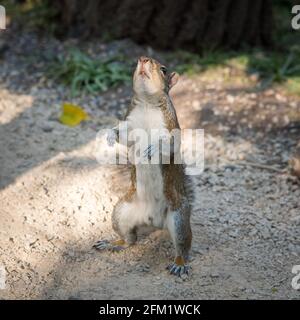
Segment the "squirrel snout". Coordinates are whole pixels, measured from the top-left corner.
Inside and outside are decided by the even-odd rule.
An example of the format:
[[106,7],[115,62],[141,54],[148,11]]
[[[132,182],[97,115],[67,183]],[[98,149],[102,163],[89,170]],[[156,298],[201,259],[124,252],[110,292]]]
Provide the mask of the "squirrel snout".
[[151,60],[147,57],[143,56],[142,55],[139,59],[139,62],[143,64],[147,63],[147,62]]
[[137,70],[139,75],[141,75],[147,77],[149,80],[150,78],[150,65],[147,63],[151,61],[151,59],[150,58],[143,56],[141,56],[138,60]]

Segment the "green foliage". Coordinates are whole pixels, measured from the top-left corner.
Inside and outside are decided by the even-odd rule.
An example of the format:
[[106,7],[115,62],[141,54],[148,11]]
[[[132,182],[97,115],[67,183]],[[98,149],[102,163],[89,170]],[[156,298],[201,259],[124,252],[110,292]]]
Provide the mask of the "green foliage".
[[49,75],[65,84],[66,86],[70,86],[72,95],[76,95],[82,91],[87,91],[91,93],[95,93],[99,91],[105,91],[110,88],[128,82],[131,78],[131,72],[129,67],[124,63],[120,57],[115,57],[104,60],[99,60],[93,59],[79,50],[73,49],[65,56],[59,55],[49,69]]
[[196,54],[183,51],[178,51],[174,55],[170,55],[171,60],[174,56],[179,62],[176,67],[176,71],[180,73],[185,73],[191,75],[207,70],[209,68],[219,65],[224,65],[226,57],[229,55],[220,51],[206,52],[201,55]]
[[300,95],[300,76],[295,76],[297,77],[293,77],[286,82],[286,86],[285,86],[288,91],[294,94]]
[[270,84],[274,82],[282,82],[294,77],[300,76],[300,61],[299,48],[293,47],[287,54],[277,53],[266,53],[260,52],[252,55],[249,61],[248,72],[257,72],[266,85]]
[[300,93],[299,79],[300,77],[300,46],[294,46],[288,51],[274,51],[274,52],[259,50],[250,50],[242,52],[226,52],[220,51],[205,53],[201,55],[193,54],[185,52],[179,52],[171,57],[177,61],[176,71],[190,75],[198,74],[209,69],[219,67],[228,67],[245,71],[247,75],[256,74],[260,81],[260,85],[262,89],[267,87],[275,83],[279,83],[288,82],[288,88],[292,88],[294,92]]

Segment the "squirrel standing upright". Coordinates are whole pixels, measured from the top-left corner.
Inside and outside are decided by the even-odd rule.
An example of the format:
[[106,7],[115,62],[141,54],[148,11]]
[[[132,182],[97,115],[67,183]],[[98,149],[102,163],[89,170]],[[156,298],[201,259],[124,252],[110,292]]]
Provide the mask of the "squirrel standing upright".
[[[110,249],[122,249],[126,243],[130,245],[137,241],[137,229],[142,226],[148,225],[168,230],[175,247],[175,260],[167,267],[171,274],[180,276],[189,272],[189,268],[187,264],[188,254],[191,247],[192,235],[190,223],[191,208],[189,202],[191,192],[183,164],[178,164],[174,161],[174,149],[170,148],[172,161],[166,164],[161,161],[157,164],[135,164],[131,166],[131,186],[127,193],[117,203],[112,214],[112,222],[113,228],[121,239],[114,241],[103,240],[96,243],[94,247],[99,250]],[[140,56],[133,77],[133,88],[134,94],[125,118],[128,125],[128,131],[135,129],[142,129],[149,133],[153,129],[167,129],[169,133],[174,129],[180,129],[175,109],[169,97],[169,91],[177,82],[179,77],[177,73],[168,73],[166,68],[154,59]],[[116,128],[113,136],[108,137],[110,145],[119,140],[120,133]],[[150,159],[156,151],[151,144],[143,153]]]

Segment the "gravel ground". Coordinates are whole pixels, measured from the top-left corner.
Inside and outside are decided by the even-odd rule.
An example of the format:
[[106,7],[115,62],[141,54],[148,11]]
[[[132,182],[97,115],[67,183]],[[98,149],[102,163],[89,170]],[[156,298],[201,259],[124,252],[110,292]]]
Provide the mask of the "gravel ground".
[[[113,237],[110,221],[111,211],[119,196],[123,194],[129,181],[127,169],[99,165],[95,159],[95,137],[99,129],[112,126],[125,111],[132,91],[128,85],[96,96],[84,95],[72,101],[85,107],[92,119],[74,128],[65,127],[57,121],[61,103],[70,100],[68,90],[46,78],[44,72],[48,54],[61,52],[70,44],[80,46],[97,55],[105,55],[120,52],[136,57],[141,54],[152,54],[163,60],[164,55],[133,44],[129,41],[119,41],[107,45],[92,43],[63,42],[41,39],[32,34],[22,34],[0,39],[0,250],[0,264],[6,269],[6,288],[0,291],[0,299],[104,299],[147,298],[162,299],[299,299],[299,292],[291,288],[292,266],[300,264],[299,228],[300,224],[300,182],[282,169],[287,169],[287,162],[299,139],[299,125],[300,103],[299,98],[287,96],[277,87],[257,93],[253,88],[255,80],[244,75],[240,76],[230,69],[220,70],[217,79],[207,72],[193,77],[182,77],[172,94],[182,128],[205,128],[205,172],[193,178],[196,197],[192,218],[193,239],[192,258],[192,274],[187,278],[171,277],[165,269],[173,254],[172,244],[166,232],[157,231],[147,236],[142,234],[138,244],[120,253],[96,252],[91,248],[96,240]],[[258,166],[267,165],[267,169]]]

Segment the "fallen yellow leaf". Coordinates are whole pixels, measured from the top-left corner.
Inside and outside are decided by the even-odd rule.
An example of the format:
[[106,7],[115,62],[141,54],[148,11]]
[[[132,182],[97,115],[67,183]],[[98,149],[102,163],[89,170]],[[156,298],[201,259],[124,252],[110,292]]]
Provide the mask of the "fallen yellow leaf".
[[63,103],[62,108],[62,113],[59,118],[59,120],[62,124],[67,125],[73,127],[79,125],[83,120],[87,120],[89,117],[88,115],[82,107],[69,103]]

